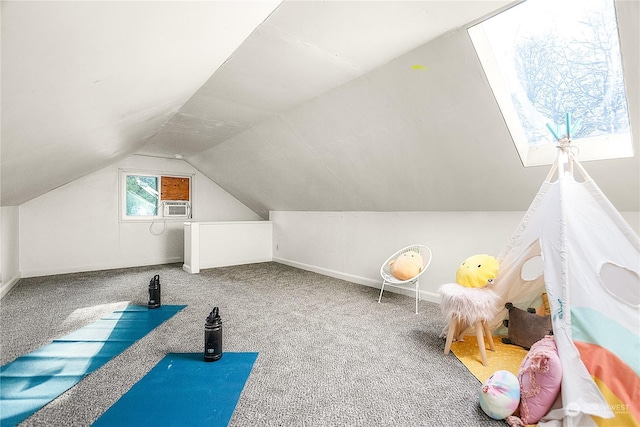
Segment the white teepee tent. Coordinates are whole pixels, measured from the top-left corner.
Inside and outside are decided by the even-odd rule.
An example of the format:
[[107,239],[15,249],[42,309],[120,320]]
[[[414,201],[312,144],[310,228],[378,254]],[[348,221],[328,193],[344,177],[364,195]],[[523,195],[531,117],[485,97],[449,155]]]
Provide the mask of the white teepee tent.
[[[625,221],[574,157],[569,148],[569,140],[560,144],[558,158],[511,240],[499,256],[500,272],[492,288],[506,301],[522,308],[536,305],[543,291],[547,293],[551,309],[554,333],[563,369],[561,396],[564,407],[550,412],[540,425],[611,426],[640,426],[640,238]],[[531,277],[530,271],[523,275],[523,270],[536,265],[543,266],[539,276]],[[492,328],[498,327],[506,316],[506,310],[502,310],[492,321]],[[584,179],[579,182],[574,177],[574,167]],[[557,170],[557,181],[551,182]]]

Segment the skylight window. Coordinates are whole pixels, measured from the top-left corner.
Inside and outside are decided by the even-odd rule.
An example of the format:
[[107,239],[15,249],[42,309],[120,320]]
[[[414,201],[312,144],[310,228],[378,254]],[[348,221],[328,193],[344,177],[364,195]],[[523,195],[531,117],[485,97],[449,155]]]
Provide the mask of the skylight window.
[[589,160],[633,157],[633,151],[616,18],[613,0],[528,0],[468,29],[474,45],[524,166],[549,165],[555,160],[557,140],[549,129],[553,129],[559,139],[567,135],[567,114],[571,119],[570,138],[580,160]]

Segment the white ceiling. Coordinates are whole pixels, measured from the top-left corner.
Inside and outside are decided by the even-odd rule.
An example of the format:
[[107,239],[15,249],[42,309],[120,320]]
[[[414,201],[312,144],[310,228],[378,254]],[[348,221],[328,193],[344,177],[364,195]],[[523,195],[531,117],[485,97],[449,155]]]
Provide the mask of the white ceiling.
[[[189,158],[279,114],[292,109],[370,71],[442,34],[486,14],[509,1],[476,2],[402,1],[292,1],[283,3],[236,51],[230,58],[139,153],[143,154],[169,156],[179,153]],[[176,148],[175,139],[183,142]]]
[[250,34],[278,5],[279,1],[242,2],[224,1],[156,2],[138,1],[2,1],[2,206],[19,204],[134,153],[148,141],[212,75]]
[[[147,2],[2,2],[2,206],[19,204],[134,153],[173,158],[177,153],[264,218],[270,210],[363,210],[388,211],[473,210],[525,210],[549,168],[523,168],[463,26],[504,6],[510,1],[342,1],[228,2],[219,1]],[[629,159],[587,163],[586,168],[620,210],[640,211],[639,155]],[[617,2],[632,128],[639,129],[639,3],[635,0]],[[638,134],[633,142],[638,153]]]

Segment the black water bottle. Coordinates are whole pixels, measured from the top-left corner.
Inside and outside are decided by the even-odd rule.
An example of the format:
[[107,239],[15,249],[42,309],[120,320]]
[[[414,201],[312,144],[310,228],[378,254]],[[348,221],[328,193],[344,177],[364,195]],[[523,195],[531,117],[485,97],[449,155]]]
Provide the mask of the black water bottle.
[[159,275],[155,275],[150,281],[149,286],[149,297],[148,308],[152,309],[157,308],[161,306],[161,287],[160,282]]
[[219,308],[215,306],[207,318],[205,324],[205,339],[204,360],[207,362],[218,361],[222,356],[222,322],[219,313]]

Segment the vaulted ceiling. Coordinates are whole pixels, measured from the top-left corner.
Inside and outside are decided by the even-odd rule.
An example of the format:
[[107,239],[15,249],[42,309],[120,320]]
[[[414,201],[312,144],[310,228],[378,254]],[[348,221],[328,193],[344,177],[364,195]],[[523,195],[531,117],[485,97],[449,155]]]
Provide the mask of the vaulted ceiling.
[[[264,218],[270,210],[444,211],[453,210],[525,210],[549,168],[523,168],[464,26],[509,5],[511,1],[194,1],[40,2],[2,1],[2,206],[18,205],[66,183],[134,154],[184,159]],[[635,158],[588,162],[584,165],[619,210],[640,211],[640,170],[638,131],[634,132]],[[639,2],[619,0],[617,6],[632,129],[640,129]]]

